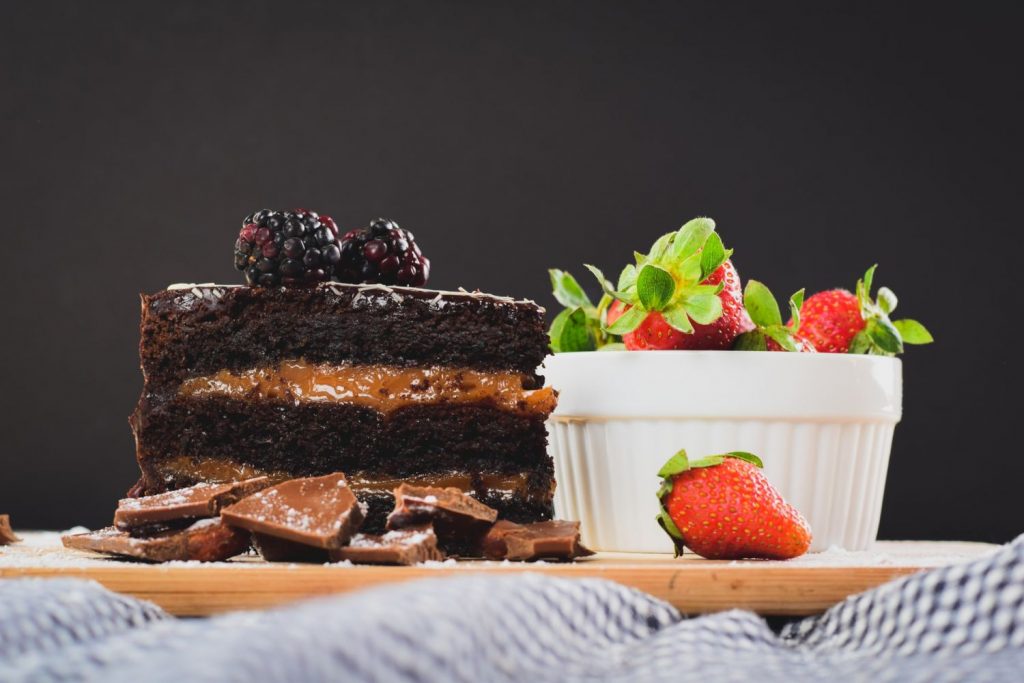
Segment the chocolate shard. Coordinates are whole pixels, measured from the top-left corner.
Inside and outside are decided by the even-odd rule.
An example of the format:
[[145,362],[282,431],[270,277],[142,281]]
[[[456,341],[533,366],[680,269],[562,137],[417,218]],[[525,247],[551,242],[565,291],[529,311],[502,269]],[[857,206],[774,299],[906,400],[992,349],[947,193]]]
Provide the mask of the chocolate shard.
[[389,516],[386,525],[387,531],[432,525],[438,540],[438,545],[449,554],[463,556],[479,556],[480,541],[497,519],[498,512],[457,488],[422,487],[403,484],[394,490],[395,507]]
[[532,561],[542,559],[570,560],[591,555],[594,553],[580,543],[579,522],[555,520],[522,525],[502,520],[496,523],[484,537],[481,545],[485,558],[493,560]]
[[111,527],[92,532],[63,536],[62,541],[65,547],[114,555],[153,562],[184,561],[212,562],[225,560],[247,551],[250,544],[249,532],[224,525],[218,518],[201,519],[185,529],[168,531],[146,538],[133,537],[127,532]]
[[330,561],[327,550],[261,533],[253,533],[253,546],[264,560],[270,562],[307,563],[323,564]]
[[438,539],[431,525],[388,531],[382,535],[362,534],[355,535],[347,546],[329,552],[331,561],[350,561],[357,564],[411,565],[427,561],[441,561],[446,557],[438,547]]
[[216,516],[223,507],[234,503],[270,485],[271,481],[266,476],[239,481],[219,484],[201,483],[185,488],[154,495],[120,500],[114,518],[114,526],[121,530],[127,530],[144,528],[148,535],[159,533],[177,525],[168,523]]
[[0,546],[12,544],[20,541],[21,539],[14,533],[10,524],[9,515],[3,513],[0,517]]
[[221,511],[221,517],[227,523],[253,532],[323,549],[339,548],[346,544],[362,523],[365,513],[346,481],[344,473],[335,473],[326,476],[294,479],[272,486],[245,498]]

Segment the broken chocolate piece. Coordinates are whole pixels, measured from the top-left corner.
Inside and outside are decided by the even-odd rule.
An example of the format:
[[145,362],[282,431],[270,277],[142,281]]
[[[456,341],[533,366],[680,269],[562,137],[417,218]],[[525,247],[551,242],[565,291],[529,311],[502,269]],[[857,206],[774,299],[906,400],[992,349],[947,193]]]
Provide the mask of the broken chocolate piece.
[[356,534],[347,546],[329,551],[331,561],[349,561],[359,564],[411,565],[430,560],[439,561],[446,557],[438,547],[436,534],[431,526],[388,531],[382,535]]
[[246,531],[230,527],[215,518],[198,520],[186,529],[164,532],[149,538],[136,538],[114,527],[108,527],[97,531],[63,536],[62,541],[65,547],[133,558],[153,562],[182,561],[196,561],[207,562],[222,561],[247,551],[249,547],[249,535]]
[[222,510],[221,517],[226,523],[244,528],[254,532],[324,549],[338,548],[346,544],[362,523],[365,513],[348,485],[344,474],[336,473],[320,477],[292,479],[262,490]]
[[514,531],[521,529],[522,525],[505,520],[500,520],[495,523],[483,538],[481,542],[481,548],[483,556],[487,559],[492,560],[502,560],[507,558],[508,550],[505,540],[505,536]]
[[21,540],[13,531],[10,524],[9,515],[3,513],[0,517],[0,546],[7,545],[18,542]]
[[503,520],[496,523],[485,536],[481,544],[484,556],[488,559],[495,560],[532,561],[546,558],[550,559],[567,560],[592,555],[592,551],[583,546],[580,541],[579,522],[555,520],[522,525]]
[[114,525],[121,530],[144,529],[146,536],[165,531],[176,526],[173,522],[216,516],[222,508],[265,488],[272,482],[265,476],[239,481],[219,484],[201,483],[185,488],[138,498],[127,498],[120,500],[114,518]]
[[253,544],[263,559],[270,562],[313,563],[321,564],[329,561],[328,550],[260,533],[253,533]]
[[397,530],[426,525],[432,525],[438,539],[438,545],[449,554],[465,556],[476,556],[482,538],[497,518],[498,512],[457,488],[424,487],[401,484],[394,492],[396,506],[388,517],[386,526],[387,530]]

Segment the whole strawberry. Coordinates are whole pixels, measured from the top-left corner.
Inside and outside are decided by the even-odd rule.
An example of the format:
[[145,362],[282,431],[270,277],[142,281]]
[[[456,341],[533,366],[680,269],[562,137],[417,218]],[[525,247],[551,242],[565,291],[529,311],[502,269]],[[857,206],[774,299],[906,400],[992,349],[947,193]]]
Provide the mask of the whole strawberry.
[[764,283],[751,279],[745,287],[743,296],[744,306],[755,326],[753,330],[743,333],[737,338],[733,347],[737,350],[766,351],[815,352],[814,346],[798,334],[800,329],[800,312],[804,297],[803,288],[789,298],[789,306],[792,318],[789,325],[783,325],[780,309],[774,296]]
[[933,337],[922,324],[913,319],[890,320],[889,315],[896,307],[898,299],[892,291],[885,287],[878,288],[877,300],[870,297],[874,272],[877,266],[872,266],[857,283],[855,294],[843,289],[835,289],[817,293],[808,297],[790,323],[799,322],[799,336],[809,341],[819,352],[834,353],[854,353],[892,356],[903,352],[905,344],[926,344],[933,342]]
[[729,349],[739,335],[755,327],[743,306],[739,276],[729,258],[733,250],[726,250],[715,230],[715,222],[708,218],[698,218],[690,221],[677,231],[662,236],[646,255],[637,253],[635,265],[626,265],[619,277],[617,286],[613,287],[598,269],[588,265],[612,301],[607,310],[604,329],[610,335],[621,335],[625,347],[630,350],[705,349]]
[[834,289],[817,293],[811,296],[804,302],[801,312],[803,335],[818,351],[828,353],[847,353],[855,336],[865,328],[866,323],[861,315],[859,302],[854,294],[844,289]]
[[732,452],[690,462],[682,449],[668,461],[658,473],[663,479],[658,495],[662,508],[657,521],[673,539],[677,556],[682,553],[683,546],[708,559],[741,559],[748,558],[782,560],[799,556],[807,552],[812,538],[811,529],[802,515],[775,490],[761,471],[762,463],[758,457],[750,453]]

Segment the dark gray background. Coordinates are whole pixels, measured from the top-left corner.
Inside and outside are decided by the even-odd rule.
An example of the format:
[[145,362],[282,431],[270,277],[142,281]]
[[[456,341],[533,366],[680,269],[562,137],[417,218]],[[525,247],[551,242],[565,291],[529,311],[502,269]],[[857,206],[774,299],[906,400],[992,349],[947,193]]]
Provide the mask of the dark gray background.
[[1021,308],[1011,265],[1019,235],[1022,179],[1020,17],[965,2],[959,10],[885,3],[723,4],[637,2],[384,3],[4,2],[0,22],[0,209],[3,305],[0,506],[21,528],[106,524],[115,500],[134,480],[133,446],[126,420],[142,384],[137,367],[138,294],[177,281],[238,281],[230,252],[242,217],[255,208],[305,206],[331,214],[347,229],[382,213],[414,231],[435,268],[431,284],[529,296],[550,305],[545,268],[594,262],[615,273],[633,251],[697,214],[714,216],[743,276],[763,279],[779,294],[852,284],[869,263],[880,262],[879,279],[901,295],[901,312],[928,323],[939,342],[905,357],[905,417],[896,434],[882,528],[883,537],[1007,540],[1024,530],[1019,492],[1024,473],[1019,433],[1020,338],[1010,334]]

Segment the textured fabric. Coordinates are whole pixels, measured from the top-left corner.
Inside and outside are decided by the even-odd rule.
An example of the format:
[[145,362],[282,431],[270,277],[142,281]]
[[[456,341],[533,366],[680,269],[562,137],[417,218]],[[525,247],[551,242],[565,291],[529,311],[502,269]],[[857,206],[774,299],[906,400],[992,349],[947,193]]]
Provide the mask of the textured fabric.
[[312,601],[272,611],[231,614],[204,620],[177,620],[146,603],[110,593],[93,583],[75,580],[0,580],[0,681],[215,681],[219,683],[265,681],[673,681],[872,681],[1024,681],[1024,541],[1024,536],[990,557],[901,579],[841,603],[823,615],[789,625],[778,636],[756,614],[734,611],[687,620],[668,604],[606,580],[553,580],[536,574],[427,580]]

